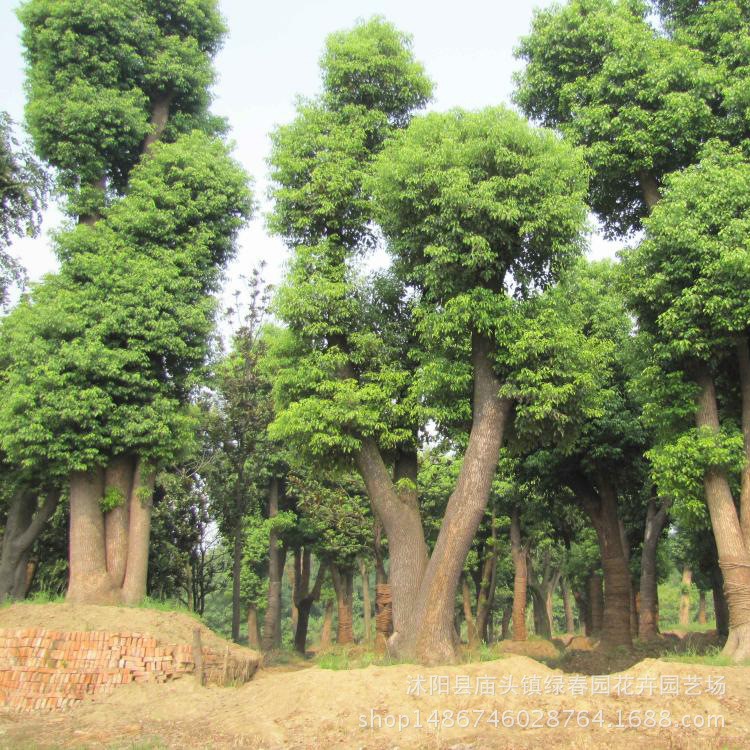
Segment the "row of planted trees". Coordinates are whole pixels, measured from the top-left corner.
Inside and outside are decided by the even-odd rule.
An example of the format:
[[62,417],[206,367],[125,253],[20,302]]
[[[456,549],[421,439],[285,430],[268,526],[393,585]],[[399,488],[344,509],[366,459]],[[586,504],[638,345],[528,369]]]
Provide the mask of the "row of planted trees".
[[[329,579],[337,592],[339,637],[349,639],[353,571],[369,555],[391,606],[390,652],[429,663],[456,659],[458,602],[471,640],[489,639],[493,614],[502,610],[500,631],[524,638],[528,596],[538,632],[550,636],[552,592],[561,587],[569,629],[576,600],[583,620],[610,646],[657,637],[659,545],[671,520],[714,591],[730,657],[741,660],[750,650],[750,331],[747,120],[747,9],[733,0],[648,6],[636,0],[576,1],[535,14],[532,31],[520,44],[516,102],[541,128],[506,108],[421,114],[434,88],[403,34],[379,17],[329,37],[321,61],[322,91],[298,102],[295,118],[272,133],[270,226],[291,251],[286,277],[273,296],[274,325],[265,319],[266,293],[258,276],[238,301],[231,350],[222,358],[211,357],[216,292],[238,230],[252,209],[246,176],[227,154],[222,123],[208,113],[211,60],[224,30],[213,1],[128,0],[101,12],[85,4],[31,0],[21,7],[29,80],[28,123],[39,155],[55,168],[71,222],[54,240],[61,265],[4,319],[0,339],[0,437],[9,502],[0,578],[3,595],[17,591],[31,544],[63,497],[70,507],[69,600],[136,603],[147,593],[151,518],[171,533],[186,533],[168,514],[182,492],[203,529],[215,524],[231,552],[232,635],[239,637],[243,601],[250,615],[265,601],[264,647],[279,645],[282,573],[289,557],[299,650],[304,651],[309,610]],[[590,210],[610,236],[634,240],[620,263],[584,261]],[[368,256],[381,247],[391,256],[387,267],[369,272]],[[193,602],[206,598],[191,567]]]

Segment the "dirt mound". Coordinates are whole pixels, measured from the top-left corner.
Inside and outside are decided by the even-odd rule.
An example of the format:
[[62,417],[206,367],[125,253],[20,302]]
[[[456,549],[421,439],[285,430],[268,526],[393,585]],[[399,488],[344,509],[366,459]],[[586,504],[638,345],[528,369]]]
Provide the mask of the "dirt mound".
[[[496,661],[428,668],[405,664],[336,671],[314,667],[291,672],[261,670],[254,680],[239,688],[201,688],[190,678],[165,685],[127,685],[109,697],[58,715],[0,719],[1,746],[14,747],[123,747],[138,742],[165,748],[215,748],[244,747],[259,750],[385,750],[397,747],[401,750],[513,748],[517,750],[542,747],[620,750],[633,749],[713,750],[746,748],[750,729],[750,669],[669,663],[650,659],[624,671],[632,683],[610,674],[607,694],[594,694],[590,677],[563,673],[522,656],[509,656]],[[677,723],[685,716],[723,716],[725,727],[644,726],[650,709],[659,720],[663,710]],[[635,690],[640,684],[658,686],[653,696],[616,693],[618,682]],[[678,695],[659,693],[662,677],[668,686],[680,679]],[[709,680],[725,684],[722,691],[708,692]],[[699,695],[686,695],[688,684],[700,684]],[[601,709],[605,723],[600,726],[590,722]],[[580,695],[573,690],[574,685],[587,687]],[[493,694],[484,689],[494,683]]]
[[553,642],[545,640],[539,640],[517,641],[507,640],[500,643],[498,650],[503,653],[515,654],[530,657],[536,659],[555,659],[560,656],[560,652]]
[[225,649],[228,645],[232,651],[240,651],[249,655],[257,653],[225,640],[201,623],[197,618],[185,612],[165,611],[143,608],[88,605],[61,603],[48,604],[16,603],[10,606],[0,608],[0,628],[25,628],[31,625],[57,631],[89,631],[126,632],[153,636],[162,644],[192,644],[194,629],[200,628],[202,645],[211,649]]

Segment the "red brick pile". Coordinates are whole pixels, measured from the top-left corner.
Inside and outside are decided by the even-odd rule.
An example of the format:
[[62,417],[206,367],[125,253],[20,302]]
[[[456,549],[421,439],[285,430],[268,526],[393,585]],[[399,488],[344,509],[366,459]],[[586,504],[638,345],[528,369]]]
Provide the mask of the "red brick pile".
[[[160,645],[154,637],[137,633],[87,632],[66,632],[31,628],[27,629],[0,629],[0,708],[28,711],[42,709],[64,709],[80,703],[85,697],[107,695],[117,686],[137,682],[164,682],[194,671],[192,646],[185,644]],[[202,647],[204,681],[220,684],[249,681],[257,667],[257,659],[230,652],[228,646],[223,653]]]

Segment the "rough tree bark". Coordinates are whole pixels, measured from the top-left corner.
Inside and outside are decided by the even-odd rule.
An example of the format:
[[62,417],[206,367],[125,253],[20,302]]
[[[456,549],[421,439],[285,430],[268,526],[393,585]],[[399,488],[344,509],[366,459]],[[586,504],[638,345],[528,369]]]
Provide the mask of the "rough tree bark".
[[[268,601],[264,619],[262,645],[263,651],[270,651],[281,647],[281,599],[282,577],[286,551],[280,544],[277,532],[272,530],[269,535],[269,570]],[[269,519],[277,515],[279,507],[279,482],[278,478],[272,478],[269,488]]]
[[601,640],[604,646],[632,645],[631,632],[632,584],[623,542],[623,536],[617,509],[617,496],[614,488],[603,474],[597,473],[595,486],[584,477],[579,477],[573,484],[596,531],[601,555],[604,580],[604,607]]
[[353,613],[352,609],[353,599],[353,579],[354,573],[352,569],[340,567],[332,564],[330,568],[333,586],[336,593],[337,611],[337,644],[342,645],[353,643],[354,639],[353,632]]
[[521,540],[520,520],[518,510],[514,508],[511,514],[510,536],[512,557],[514,569],[514,582],[512,612],[513,640],[518,641],[523,641],[527,640],[526,620],[527,586],[528,581],[527,562],[527,551]]
[[[382,523],[389,541],[390,578],[393,600],[394,632],[388,645],[398,655],[414,657],[425,664],[455,661],[455,630],[453,620],[455,597],[465,559],[485,511],[498,461],[504,428],[512,408],[510,400],[499,397],[500,383],[493,370],[491,358],[492,345],[489,339],[475,332],[472,337],[473,393],[473,417],[469,440],[456,486],[449,500],[432,557],[428,559],[416,492],[416,482],[396,485],[389,476],[378,447],[374,441],[363,438],[356,459],[376,515]],[[341,371],[342,377],[355,377],[352,368],[344,366]],[[417,478],[415,459],[413,476]]]
[[641,640],[654,640],[659,634],[658,612],[658,586],[656,566],[656,559],[659,540],[668,519],[668,513],[671,503],[665,500],[657,507],[655,500],[651,498],[648,503],[643,545],[642,544],[639,608],[638,635]]
[[10,598],[15,600],[24,598],[28,589],[27,582],[27,567],[32,546],[40,534],[44,526],[54,512],[59,502],[60,491],[48,491],[42,506],[38,507],[38,499],[35,492],[19,491],[12,498],[8,510],[2,545],[2,552],[0,556],[0,602]]
[[[729,616],[729,632],[723,653],[737,663],[750,657],[750,553],[746,547],[743,533],[726,472],[722,467],[709,467],[704,474],[705,495],[718,552],[719,564],[724,578],[724,590]],[[698,366],[695,373],[699,391],[696,414],[696,426],[718,434],[720,428],[717,401],[713,377],[707,366]]]
[[[139,604],[146,594],[152,498],[154,486],[154,472],[145,469],[138,458],[128,462],[112,462],[107,469],[96,469],[86,472],[74,472],[70,477],[70,526],[69,563],[70,573],[67,597],[70,602],[96,604]],[[101,504],[106,492],[108,475],[111,483],[110,488],[117,487],[121,504],[128,506],[124,513],[118,513],[118,522],[109,524],[115,538],[107,540],[108,517],[112,511],[103,514]],[[123,534],[123,519],[127,519],[127,534]],[[108,566],[108,560],[114,565],[111,571]],[[110,492],[108,499],[114,497]]]

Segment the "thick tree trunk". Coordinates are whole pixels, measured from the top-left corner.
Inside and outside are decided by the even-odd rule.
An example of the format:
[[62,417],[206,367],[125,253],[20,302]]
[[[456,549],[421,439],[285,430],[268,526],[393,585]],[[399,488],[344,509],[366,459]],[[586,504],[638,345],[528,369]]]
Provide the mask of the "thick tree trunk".
[[526,549],[522,544],[518,510],[514,508],[511,514],[510,534],[512,557],[514,569],[514,583],[512,612],[513,634],[513,641],[523,641],[527,640],[526,621],[526,607],[528,578]]
[[363,643],[370,645],[372,638],[372,606],[370,592],[370,573],[364,560],[360,558],[359,567],[362,584],[363,600]]
[[114,590],[106,568],[104,520],[100,503],[103,497],[104,487],[104,472],[101,468],[85,472],[73,472],[70,477],[69,583],[66,598],[71,603],[113,604],[119,601],[118,593]]
[[336,593],[337,609],[337,644],[342,645],[353,643],[353,614],[352,610],[353,578],[353,571],[347,568],[342,569],[335,565],[330,566],[333,587]]
[[491,359],[492,343],[475,332],[472,337],[472,361],[474,373],[473,413],[471,432],[456,486],[449,500],[434,549],[421,584],[415,610],[417,617],[415,652],[418,659],[425,664],[455,661],[453,617],[455,598],[461,572],[467,555],[485,512],[497,466],[505,427],[511,412],[511,401],[498,396],[501,384],[494,372]]
[[472,609],[471,592],[469,584],[465,574],[462,577],[462,600],[464,616],[467,626],[467,639],[469,647],[474,649],[478,644],[478,637],[477,628]]
[[563,605],[565,617],[566,629],[566,634],[573,634],[575,631],[575,621],[568,582],[566,576],[562,576],[560,582]]
[[[279,544],[278,534],[272,530],[269,535],[269,572],[268,601],[264,619],[262,647],[265,652],[280,648],[281,644],[281,602],[282,576],[284,564],[285,551]],[[279,494],[279,480],[275,478],[271,480],[269,491],[269,518],[273,518],[278,514]]]
[[690,588],[692,584],[692,570],[689,566],[685,565],[682,572],[681,591],[679,614],[679,624],[686,627],[689,623],[690,617]]
[[260,650],[260,640],[258,616],[257,607],[253,604],[248,604],[247,624],[248,636],[248,646],[253,649]]
[[155,475],[153,471],[148,471],[141,460],[137,458],[129,501],[128,552],[125,577],[122,589],[122,601],[128,605],[138,605],[145,598],[147,591],[149,549]]
[[604,615],[604,599],[603,580],[601,575],[593,572],[589,578],[589,590],[588,594],[590,633],[593,636],[599,637],[603,629]]
[[582,494],[583,505],[595,528],[601,553],[604,582],[604,607],[601,640],[604,646],[631,645],[632,584],[618,511],[616,493],[606,477],[599,473],[596,478],[596,489],[585,479],[577,484],[577,488]]
[[656,565],[658,543],[662,532],[667,522],[669,503],[664,500],[658,509],[654,500],[650,498],[647,509],[647,517],[642,548],[639,599],[638,635],[640,639],[646,641],[655,639],[659,634],[658,611],[658,583]]
[[323,620],[321,632],[320,645],[320,651],[324,650],[330,647],[331,643],[333,616],[334,604],[333,599],[328,599],[325,603]]
[[700,588],[699,593],[699,604],[697,616],[697,622],[702,625],[704,625],[707,623],[706,600],[706,591]]
[[105,499],[119,503],[104,515],[105,533],[106,564],[113,586],[119,588],[123,587],[127,565],[130,501],[134,476],[134,459],[130,456],[118,456],[111,461],[105,470]]
[[60,493],[55,491],[48,492],[42,506],[37,509],[37,499],[36,494],[20,491],[12,497],[8,511],[2,545],[2,553],[0,557],[0,602],[9,598],[20,599],[25,597],[30,584],[27,567],[31,548],[58,505]]
[[541,576],[537,577],[531,562],[527,563],[527,567],[534,611],[535,633],[544,638],[551,639],[553,630],[552,597],[561,575],[561,571],[552,566],[549,550],[544,553]]
[[417,461],[415,453],[397,456],[394,476],[395,480],[408,480],[410,484],[397,491],[385,465],[378,447],[373,440],[364,439],[356,458],[358,469],[364,481],[375,513],[382,524],[388,540],[389,560],[389,581],[392,604],[393,632],[389,639],[389,648],[394,654],[402,651],[408,635],[413,631],[414,606],[422,578],[427,565],[427,548],[419,508],[416,486]]
[[[750,657],[750,555],[744,541],[743,533],[732,495],[726,471],[720,467],[709,467],[704,474],[704,489],[724,581],[724,591],[729,613],[729,633],[723,653],[737,663]],[[696,409],[696,426],[700,429],[706,429],[718,434],[720,427],[714,381],[709,370],[704,367],[698,370],[696,379],[700,390]]]

